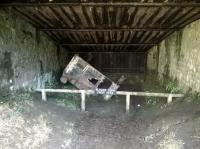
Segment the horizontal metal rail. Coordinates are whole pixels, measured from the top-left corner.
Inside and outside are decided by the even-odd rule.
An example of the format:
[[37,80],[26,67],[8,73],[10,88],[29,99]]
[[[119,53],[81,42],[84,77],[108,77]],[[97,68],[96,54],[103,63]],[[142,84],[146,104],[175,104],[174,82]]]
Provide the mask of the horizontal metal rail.
[[[165,97],[167,98],[167,102],[169,105],[172,101],[172,98],[179,98],[184,97],[184,94],[177,94],[161,93],[157,93],[143,92],[139,92],[121,91],[116,91],[115,95],[122,95],[126,96],[126,112],[129,112],[130,108],[130,96],[142,96],[159,97]],[[84,111],[85,111],[85,97],[86,95],[97,94],[97,93],[96,91],[92,90],[79,90],[61,89],[37,89],[35,90],[42,93],[42,99],[43,101],[47,101],[47,97],[46,94],[47,92],[62,93],[70,93],[81,94],[81,110]],[[104,93],[98,93],[99,94],[106,94]]]

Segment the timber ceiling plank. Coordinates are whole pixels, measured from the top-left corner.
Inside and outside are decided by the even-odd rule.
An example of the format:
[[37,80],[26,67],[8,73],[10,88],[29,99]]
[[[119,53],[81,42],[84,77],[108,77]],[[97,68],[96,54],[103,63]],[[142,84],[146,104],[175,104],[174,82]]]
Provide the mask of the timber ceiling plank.
[[56,22],[62,26],[62,28],[68,27],[72,27],[71,26],[66,20],[67,19],[64,19],[61,15],[59,11],[61,9],[57,9],[53,7],[49,7],[49,11],[51,11],[53,15],[51,16],[54,16],[56,21],[58,21]]
[[42,25],[40,21],[31,16],[30,16],[24,12],[24,9],[19,9],[15,7],[14,6],[14,10],[22,16],[24,16],[22,17],[26,19],[24,20],[26,20],[31,24],[34,26],[37,26],[35,27],[40,28]]
[[177,17],[176,17],[172,20],[170,21],[169,26],[174,27],[173,25],[177,23],[176,22],[180,21],[178,20],[182,20],[188,15],[186,14],[191,14],[189,13],[193,12],[193,8],[189,7],[187,8],[185,8],[185,9],[181,11],[182,12],[178,14]]
[[81,9],[83,13],[83,15],[85,19],[85,21],[87,25],[87,27],[92,26],[92,22],[88,14],[86,7],[82,6],[81,5]]
[[148,14],[151,16],[149,17],[148,18],[144,24],[143,23],[143,27],[149,26],[149,25],[151,22],[154,23],[154,20],[153,19],[157,17],[157,16],[161,11],[162,8],[158,7],[160,8],[152,8],[153,10],[149,12],[152,14]]
[[74,6],[76,7],[69,6],[69,11],[70,9],[71,14],[75,20],[77,26],[83,27],[82,26],[84,27],[85,25],[83,22],[82,17],[80,17],[80,12],[81,10],[79,6]]
[[158,14],[159,15],[157,15],[152,19],[152,23],[151,21],[148,26],[151,28],[151,27],[155,27],[153,28],[158,27],[156,28],[160,27],[160,22],[161,22],[164,17],[165,19],[165,17],[168,13],[169,12],[173,9],[170,7],[163,7],[165,8],[161,7],[160,6],[161,9]]
[[130,18],[129,16],[128,26],[131,27],[132,27],[132,25],[135,19],[135,16],[138,10],[138,7],[131,7],[129,13]]
[[165,26],[169,26],[168,25],[171,20],[172,19],[178,15],[178,14],[181,10],[181,8],[177,7],[173,8],[172,7],[172,11],[168,11],[168,13],[165,17],[164,15],[164,19],[162,19],[160,23],[159,23],[161,27]]
[[60,9],[65,18],[66,22],[68,22],[68,25],[69,23],[72,29],[75,25],[75,22],[74,21],[71,17],[69,13],[67,12],[67,8],[61,6]]
[[156,31],[158,32],[152,32],[152,33],[146,40],[145,38],[145,42],[149,43],[153,41],[152,40],[156,38],[158,34],[159,36],[160,32],[161,31]]
[[[200,18],[200,3],[168,3],[170,2],[163,3],[153,2],[149,3],[149,0],[147,0],[140,2],[115,2],[111,3],[107,2],[88,2],[80,3],[76,2],[62,3],[42,3],[38,4],[30,3],[24,5],[22,4],[10,4],[10,6],[14,6],[17,11],[29,20],[34,25],[39,28],[50,36],[55,40],[60,41],[60,43],[69,43],[75,45],[67,45],[73,48],[77,43],[80,48],[82,46],[90,48],[90,50],[98,50],[101,48],[109,50],[113,50],[117,48],[119,50],[126,50],[133,49],[133,43],[135,50],[144,50],[153,45],[147,45],[147,43],[152,43],[154,44],[159,42],[168,35],[190,23]],[[97,46],[93,45],[91,44],[97,44]],[[118,46],[114,46],[115,43]],[[85,45],[87,43],[90,45]]]
[[180,26],[182,28],[189,24],[190,23],[196,20],[200,19],[200,8],[194,8],[192,12],[188,14],[181,18],[182,19],[174,23],[173,27]]
[[150,32],[147,32],[145,33],[144,34],[142,38],[141,36],[140,42],[142,43],[146,42],[149,37],[150,36],[154,33]]

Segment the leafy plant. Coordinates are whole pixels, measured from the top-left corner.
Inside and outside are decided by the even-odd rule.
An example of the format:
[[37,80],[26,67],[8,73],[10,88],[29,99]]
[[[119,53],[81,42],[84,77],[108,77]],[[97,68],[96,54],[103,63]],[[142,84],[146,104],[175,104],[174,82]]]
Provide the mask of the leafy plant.
[[80,97],[76,94],[64,94],[66,95],[61,96],[63,95],[58,96],[56,100],[58,104],[59,105],[67,107],[74,110],[78,108],[79,106],[80,99],[79,101]]
[[158,99],[154,97],[147,97],[146,100],[146,104],[149,105],[156,105],[158,103]]
[[175,82],[169,82],[166,86],[166,91],[172,93],[176,93],[180,90]]

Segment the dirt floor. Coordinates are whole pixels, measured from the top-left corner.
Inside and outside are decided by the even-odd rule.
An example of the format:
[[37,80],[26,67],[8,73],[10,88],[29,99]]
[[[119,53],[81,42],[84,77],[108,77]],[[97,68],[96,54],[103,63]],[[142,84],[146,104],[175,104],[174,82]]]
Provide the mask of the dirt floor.
[[[145,99],[140,97],[131,98],[131,110],[129,114],[125,114],[125,97],[116,96],[108,101],[104,101],[101,96],[93,96],[87,97],[86,112],[80,112],[80,99],[78,96],[54,94],[48,95],[48,102],[42,102],[40,93],[24,93],[14,93],[9,96],[10,100],[6,102],[2,102],[0,106],[0,149],[74,149],[200,149],[200,103],[192,97],[187,97],[183,99],[177,99],[170,105],[166,105],[166,99],[159,99],[159,102],[149,102],[150,99]],[[9,97],[5,95],[4,98]]]
[[25,149],[29,148],[54,149],[64,148],[69,149],[131,149],[156,149],[154,148],[163,149],[199,149],[200,143],[200,104],[188,102],[182,102],[178,101],[169,106],[162,104],[151,106],[143,106],[139,107],[132,105],[130,114],[125,114],[125,103],[123,99],[119,97],[110,101],[102,102],[101,97],[95,97],[96,100],[89,99],[87,103],[87,112],[82,112],[78,109],[74,110],[69,107],[64,106],[55,101],[55,98],[49,98],[48,102],[42,102],[37,96],[37,99],[27,100],[19,102],[11,106],[4,104],[0,106],[0,148],[5,149],[12,149],[14,148]]

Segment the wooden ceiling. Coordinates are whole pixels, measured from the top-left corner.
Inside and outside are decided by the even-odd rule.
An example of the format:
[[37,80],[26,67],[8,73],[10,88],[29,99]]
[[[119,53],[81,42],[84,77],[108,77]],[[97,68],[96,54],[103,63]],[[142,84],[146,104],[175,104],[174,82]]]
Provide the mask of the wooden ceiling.
[[63,3],[15,3],[5,4],[2,6],[11,6],[37,28],[47,34],[60,45],[72,51],[79,51],[86,52],[91,51],[95,52],[106,51],[120,51],[124,52],[129,51],[145,52],[153,46],[161,42],[162,40],[175,31],[180,29],[192,22],[200,18],[200,3],[177,3],[151,2],[153,3],[145,2],[91,2],[65,2]]

